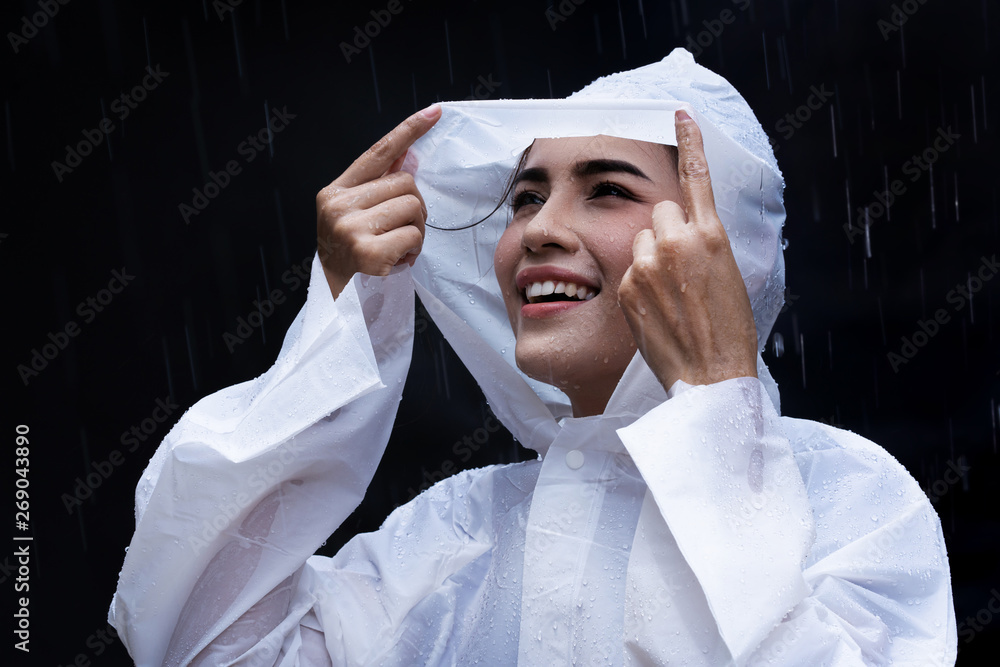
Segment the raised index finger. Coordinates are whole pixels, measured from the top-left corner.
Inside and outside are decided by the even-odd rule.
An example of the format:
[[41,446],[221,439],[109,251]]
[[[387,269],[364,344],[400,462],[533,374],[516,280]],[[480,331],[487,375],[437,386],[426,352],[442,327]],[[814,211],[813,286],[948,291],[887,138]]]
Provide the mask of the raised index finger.
[[710,175],[701,132],[696,122],[684,110],[678,110],[675,114],[675,129],[678,147],[678,171],[680,191],[689,222],[711,220],[717,217]]
[[340,187],[353,187],[375,179],[386,173],[396,160],[401,157],[412,144],[432,127],[442,114],[440,105],[434,104],[410,116],[383,137],[351,164],[345,172],[333,182]]

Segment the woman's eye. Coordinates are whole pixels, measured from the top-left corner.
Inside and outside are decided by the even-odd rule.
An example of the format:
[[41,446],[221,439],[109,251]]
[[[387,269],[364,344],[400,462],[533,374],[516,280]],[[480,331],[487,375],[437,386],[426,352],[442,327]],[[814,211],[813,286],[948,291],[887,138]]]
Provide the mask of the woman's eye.
[[603,197],[605,196],[620,197],[628,199],[633,199],[631,193],[622,187],[610,182],[603,182],[593,186],[591,198]]
[[536,192],[525,190],[514,195],[511,205],[512,210],[515,212],[524,206],[535,204],[539,205],[544,204],[544,200]]

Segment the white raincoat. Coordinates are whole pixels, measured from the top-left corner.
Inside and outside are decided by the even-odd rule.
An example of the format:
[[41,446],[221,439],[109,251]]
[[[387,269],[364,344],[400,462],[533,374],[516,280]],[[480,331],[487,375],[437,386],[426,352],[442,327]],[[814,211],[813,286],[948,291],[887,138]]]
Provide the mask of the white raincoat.
[[[957,642],[947,557],[938,517],[913,478],[884,450],[857,435],[821,424],[779,416],[777,388],[759,359],[759,377],[664,390],[637,352],[602,415],[573,419],[565,394],[524,377],[513,364],[514,340],[492,268],[493,248],[504,226],[505,212],[464,230],[492,210],[518,154],[536,137],[611,135],[674,145],[673,111],[688,108],[703,131],[717,205],[750,295],[761,345],[781,308],[783,288],[781,175],[760,125],[738,92],[679,49],[659,63],[598,80],[567,100],[446,103],[439,123],[411,149],[416,180],[429,208],[430,227],[418,262],[385,278],[356,276],[335,302],[315,258],[307,302],[291,327],[274,367],[260,377],[207,396],[188,411],[160,445],[137,488],[135,530],[109,616],[138,665],[277,665],[951,665]],[[481,386],[497,416],[539,460],[462,472],[436,485],[390,515],[380,530],[355,537],[333,558],[310,556],[360,502],[383,454],[410,364],[414,290]]]

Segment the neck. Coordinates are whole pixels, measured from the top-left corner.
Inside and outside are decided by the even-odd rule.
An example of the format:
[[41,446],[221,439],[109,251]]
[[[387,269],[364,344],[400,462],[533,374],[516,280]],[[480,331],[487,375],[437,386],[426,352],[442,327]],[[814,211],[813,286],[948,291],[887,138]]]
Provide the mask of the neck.
[[576,390],[562,389],[570,399],[574,417],[585,417],[603,414],[621,376],[612,383],[596,383],[584,386],[580,385]]

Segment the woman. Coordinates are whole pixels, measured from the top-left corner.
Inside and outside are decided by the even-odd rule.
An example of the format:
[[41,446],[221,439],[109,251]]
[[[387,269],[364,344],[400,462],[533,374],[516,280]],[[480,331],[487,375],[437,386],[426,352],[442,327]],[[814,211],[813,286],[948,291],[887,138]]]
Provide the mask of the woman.
[[[201,400],[165,438],[138,487],[136,529],[110,616],[138,664],[703,664],[951,664],[957,644],[948,570],[939,521],[917,484],[885,451],[855,435],[822,425],[778,416],[776,389],[757,353],[782,305],[781,178],[760,126],[733,88],[678,49],[660,63],[599,80],[568,100],[436,105],[408,118],[317,196],[319,247],[307,301],[269,373]],[[410,358],[414,290],[480,384],[496,414],[540,460],[463,472],[440,483],[393,513],[378,532],[357,536],[332,559],[308,557],[360,501],[383,453]],[[510,217],[493,211],[513,170]]]

